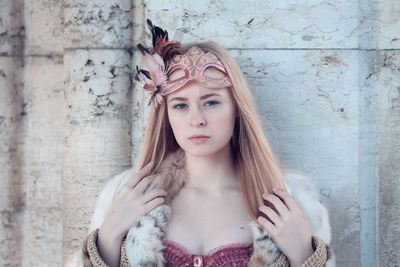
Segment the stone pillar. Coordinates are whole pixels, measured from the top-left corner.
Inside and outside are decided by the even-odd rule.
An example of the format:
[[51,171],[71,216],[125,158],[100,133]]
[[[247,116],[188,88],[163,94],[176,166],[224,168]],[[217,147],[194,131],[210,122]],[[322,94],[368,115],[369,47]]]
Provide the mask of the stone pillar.
[[379,256],[378,258],[379,266],[400,266],[400,245],[398,241],[400,234],[400,185],[399,181],[400,173],[400,152],[400,65],[400,50],[398,48],[384,51],[380,51],[378,64],[379,68],[378,83],[377,89],[379,92],[378,108],[379,148],[379,192],[378,213],[379,219],[378,232]]
[[83,239],[87,234],[87,230],[97,196],[107,180],[131,165],[131,110],[130,101],[131,93],[132,3],[128,0],[114,0],[110,1],[100,0],[91,1],[75,0],[64,0],[65,43],[64,47],[65,95],[67,103],[66,134],[65,139],[63,189],[64,230],[63,255],[64,264],[71,266],[75,261],[80,251]]
[[26,200],[26,209],[23,228],[24,241],[22,245],[23,251],[23,266],[62,266],[63,210],[62,177],[63,171],[63,144],[65,128],[65,106],[63,68],[63,44],[62,40],[63,32],[62,17],[63,19],[62,1],[26,0],[24,4],[25,38],[24,71],[24,91],[26,102],[26,125],[27,131],[25,137],[24,155],[25,163],[24,172]]
[[24,183],[21,172],[22,160],[21,153],[22,137],[24,129],[22,123],[25,113],[25,105],[23,99],[21,74],[22,64],[22,47],[23,37],[22,14],[21,10],[22,6],[22,1],[7,0],[0,2],[0,178],[1,182],[0,193],[0,266],[21,266],[21,254],[20,245],[23,237],[21,234],[21,227],[23,223],[23,213],[25,208],[23,187]]
[[[141,147],[148,118],[149,107],[147,106],[148,100],[148,93],[143,90],[138,84],[135,79],[133,79],[132,105],[132,112],[131,110],[132,118],[132,150],[131,159],[132,165],[136,167],[136,164]],[[133,46],[132,68],[135,74],[136,65],[140,65],[141,53],[136,49],[136,45],[139,43],[145,44],[147,47],[151,47],[151,35],[149,32],[147,27],[145,13],[146,7],[143,0],[134,0],[133,19]]]
[[378,266],[377,249],[377,238],[379,234],[377,230],[377,213],[378,189],[377,182],[379,178],[377,169],[379,165],[378,158],[379,152],[378,143],[379,137],[377,115],[377,104],[378,92],[376,82],[376,62],[378,54],[376,51],[376,43],[379,39],[379,35],[377,31],[377,22],[379,14],[379,8],[374,1],[359,1],[359,15],[358,20],[360,37],[358,45],[359,49],[358,71],[359,87],[359,143],[358,147],[359,169],[359,175],[360,221],[360,253],[359,266]]
[[379,266],[400,266],[400,245],[398,241],[400,234],[400,150],[400,18],[398,15],[400,11],[400,2],[395,0],[388,1],[380,1],[378,6],[379,10],[379,18],[377,28],[379,31],[379,39],[377,43],[377,50],[376,70],[374,74],[376,81],[376,91],[378,95],[377,107],[379,136],[379,151],[378,158],[379,166],[378,171],[379,175],[378,230],[379,235],[377,236],[378,246],[378,260]]

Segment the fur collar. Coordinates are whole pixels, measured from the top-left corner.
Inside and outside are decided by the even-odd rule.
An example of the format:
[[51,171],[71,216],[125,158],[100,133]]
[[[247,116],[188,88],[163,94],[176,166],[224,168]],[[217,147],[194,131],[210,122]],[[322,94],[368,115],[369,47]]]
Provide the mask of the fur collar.
[[[126,239],[126,250],[131,266],[155,266],[160,267],[164,266],[163,249],[162,241],[166,235],[166,229],[170,214],[170,207],[167,205],[161,205],[152,211],[147,215],[142,217],[137,225],[131,228],[128,232]],[[328,213],[326,209],[318,200],[318,195],[309,178],[297,172],[290,172],[284,174],[285,180],[292,195],[303,208],[310,222],[313,234],[318,236],[327,244],[329,245],[331,237]],[[165,202],[169,204],[171,200],[185,184],[184,154],[181,149],[167,157],[159,168],[160,178],[154,180],[147,190],[155,188],[164,188],[169,194]],[[252,267],[273,266],[278,260],[282,253],[265,230],[254,221],[249,224],[253,234],[253,252],[248,266]],[[131,178],[133,174],[133,170],[131,169],[117,176],[108,183],[100,196],[94,213],[89,231],[101,225],[105,215],[105,210],[111,203],[112,197],[125,182]],[[334,260],[332,259],[327,261],[327,266],[334,266]],[[103,212],[99,211],[98,208],[104,208]]]

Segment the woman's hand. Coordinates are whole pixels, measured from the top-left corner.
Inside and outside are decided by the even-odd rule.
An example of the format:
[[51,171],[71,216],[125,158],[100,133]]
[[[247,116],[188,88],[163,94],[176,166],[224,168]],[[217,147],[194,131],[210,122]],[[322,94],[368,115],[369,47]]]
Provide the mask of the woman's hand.
[[165,201],[166,192],[161,189],[154,190],[144,193],[145,190],[158,174],[148,175],[153,164],[152,161],[144,167],[129,181],[117,192],[103,224],[100,228],[104,227],[110,235],[111,235],[116,239],[122,240],[131,227],[138,222],[141,217],[145,215]]
[[117,192],[103,223],[99,229],[97,244],[98,246],[98,250],[103,260],[110,266],[119,266],[121,242],[131,227],[137,223],[141,217],[145,215],[158,206],[164,203],[166,194],[165,190],[154,190],[144,193],[145,190],[157,175],[149,175],[153,163],[151,162],[143,168],[127,183]]
[[274,194],[264,194],[263,198],[267,201],[267,205],[260,205],[259,210],[263,216],[258,217],[258,222],[266,229],[278,246],[289,260],[291,266],[299,266],[303,263],[313,254],[312,241],[312,235],[309,223],[302,209],[294,199],[286,192],[280,189],[274,188]]

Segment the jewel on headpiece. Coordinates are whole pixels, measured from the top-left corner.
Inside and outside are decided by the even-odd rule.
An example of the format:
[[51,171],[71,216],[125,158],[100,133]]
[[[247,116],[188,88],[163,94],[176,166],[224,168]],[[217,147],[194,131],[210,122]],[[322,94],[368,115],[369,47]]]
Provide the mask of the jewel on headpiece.
[[222,62],[218,58],[217,56],[210,52],[205,52],[200,48],[196,46],[192,46],[184,55],[175,55],[169,62],[169,66],[167,74],[168,77],[166,90],[168,94],[177,90],[183,86],[188,82],[192,80],[195,80],[207,88],[218,88],[231,87],[232,85],[225,68]]

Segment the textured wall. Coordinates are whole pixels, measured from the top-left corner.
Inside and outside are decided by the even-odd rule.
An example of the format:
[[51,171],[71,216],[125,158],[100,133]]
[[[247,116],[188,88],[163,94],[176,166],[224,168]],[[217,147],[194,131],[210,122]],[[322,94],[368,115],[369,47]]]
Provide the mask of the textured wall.
[[25,206],[24,219],[22,231],[23,235],[22,249],[23,253],[22,266],[60,266],[62,262],[62,257],[53,257],[49,255],[61,255],[62,251],[63,203],[62,173],[63,167],[63,148],[65,113],[64,83],[63,76],[63,55],[62,36],[63,32],[62,17],[62,1],[24,1],[23,5],[25,36],[23,41],[24,49],[24,60],[23,73],[25,112],[25,128],[23,153],[24,159],[23,173],[25,198]]
[[150,40],[144,25],[146,17],[168,29],[171,37],[183,35],[183,41],[214,40],[228,48],[242,67],[256,96],[260,112],[265,120],[265,129],[273,146],[284,162],[312,177],[319,190],[321,199],[330,211],[333,236],[333,247],[336,253],[338,266],[400,266],[400,245],[396,241],[400,231],[399,135],[400,127],[400,2],[396,0],[326,1],[273,1],[251,0],[246,1],[120,0],[105,1],[55,0],[2,0],[0,4],[0,165],[2,185],[0,189],[0,266],[73,266],[88,225],[95,199],[104,183],[113,175],[130,166],[137,158],[147,114],[144,90],[132,90],[132,72],[138,56],[133,44]]
[[399,184],[396,179],[400,175],[396,167],[399,163],[398,151],[399,117],[398,109],[400,84],[398,62],[400,42],[399,1],[258,1],[203,1],[196,4],[180,1],[146,2],[146,15],[156,21],[184,33],[185,41],[212,39],[228,47],[236,57],[245,72],[257,98],[260,110],[267,122],[265,128],[276,150],[283,161],[311,176],[320,190],[320,196],[324,204],[329,208],[333,230],[333,244],[339,266],[391,266],[400,264],[399,245],[394,241],[399,231]]
[[65,96],[67,103],[63,184],[63,193],[64,199],[63,256],[64,262],[68,264],[74,262],[75,253],[80,250],[82,243],[82,237],[86,235],[88,223],[94,206],[95,199],[106,179],[130,166],[130,142],[131,118],[130,114],[131,60],[130,50],[131,46],[132,8],[130,1],[121,0],[105,1],[86,1],[64,0],[64,21],[65,25],[64,46],[64,62]]
[[400,186],[399,182],[400,172],[399,168],[400,156],[399,150],[400,144],[400,54],[392,49],[387,51],[381,51],[378,55],[380,68],[377,74],[377,86],[379,89],[379,125],[379,166],[378,170],[379,176],[379,207],[378,211],[379,217],[379,260],[383,266],[396,266],[400,265],[400,245],[398,241],[398,236],[400,236]]
[[23,140],[22,136],[24,131],[23,126],[25,112],[24,107],[21,72],[22,62],[22,47],[21,42],[23,38],[22,5],[21,1],[1,1],[0,4],[0,177],[1,181],[0,192],[0,265],[5,266],[21,266],[21,254],[20,245],[22,241],[22,236],[20,233],[22,225],[22,217],[24,206],[23,192],[24,188],[24,183],[20,166],[22,165],[22,156],[21,149]]

